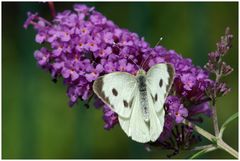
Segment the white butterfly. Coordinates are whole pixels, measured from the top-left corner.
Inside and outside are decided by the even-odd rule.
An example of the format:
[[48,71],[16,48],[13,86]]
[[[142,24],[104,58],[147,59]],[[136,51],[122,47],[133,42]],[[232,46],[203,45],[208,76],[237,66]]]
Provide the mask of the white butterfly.
[[141,69],[138,71],[136,76],[130,74],[125,72],[114,72],[100,77],[96,80],[93,85],[93,90],[102,101],[110,106],[111,109],[118,114],[119,123],[124,132],[135,141],[142,143],[145,143],[151,141],[155,142],[160,135],[163,129],[165,112],[163,107],[165,100],[172,85],[175,71],[172,65],[168,64],[160,63],[162,64],[157,64],[150,68],[147,73]]

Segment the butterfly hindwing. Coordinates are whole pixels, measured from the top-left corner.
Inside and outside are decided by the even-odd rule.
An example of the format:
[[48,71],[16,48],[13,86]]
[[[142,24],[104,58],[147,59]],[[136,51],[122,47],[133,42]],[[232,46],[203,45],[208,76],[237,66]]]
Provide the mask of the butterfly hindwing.
[[124,118],[129,118],[132,110],[131,106],[132,107],[134,95],[136,91],[136,80],[134,76],[128,73],[122,72],[114,72],[98,78],[95,82],[94,81],[93,88],[94,92],[100,97],[102,101],[110,106],[110,108],[120,116]]
[[172,65],[171,64],[167,64],[161,63],[163,64],[158,64],[151,67],[147,73],[147,85],[149,88],[150,96],[151,100],[153,100],[154,107],[156,111],[156,112],[160,112],[162,109],[166,98],[169,92],[173,82],[174,76],[174,69]]
[[132,140],[142,143],[145,143],[150,141],[149,128],[149,123],[145,122],[143,117],[141,109],[140,102],[139,92],[136,92],[132,109],[133,109],[132,114],[131,112],[131,117],[126,119],[124,118],[119,117],[119,121],[120,125],[124,131],[128,136],[132,138]]
[[154,108],[154,105],[152,100],[151,99],[150,93],[148,93],[149,113],[149,122],[145,122],[142,116],[142,110],[140,105],[140,101],[139,92],[137,92],[136,97],[135,95],[133,106],[133,110],[130,118],[125,118],[119,117],[119,122],[121,127],[126,134],[134,140],[138,142],[145,143],[150,141],[154,142],[158,139],[163,129],[164,121],[164,117],[165,113],[164,109],[157,113]]
[[163,108],[158,112],[156,112],[154,103],[151,97],[150,92],[148,92],[149,111],[149,117],[150,125],[149,130],[150,134],[148,135],[150,135],[150,139],[152,142],[156,141],[159,137],[161,133],[163,130],[164,122],[164,118],[165,112]]

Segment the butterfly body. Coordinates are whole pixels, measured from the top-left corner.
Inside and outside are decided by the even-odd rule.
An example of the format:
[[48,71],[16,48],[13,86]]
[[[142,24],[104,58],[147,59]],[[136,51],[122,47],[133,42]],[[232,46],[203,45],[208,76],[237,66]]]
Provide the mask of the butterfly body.
[[149,120],[149,108],[147,93],[147,92],[146,75],[144,70],[139,70],[139,71],[136,77],[137,82],[140,96],[140,107],[138,107],[142,109],[142,114],[145,122],[148,122]]
[[174,72],[174,68],[169,64],[157,64],[150,68],[147,73],[141,69],[138,71],[136,76],[130,74],[125,72],[114,72],[100,77],[95,81],[93,85],[93,89],[96,94],[104,103],[108,104],[111,109],[118,114],[118,119],[121,127],[125,133],[135,141],[142,143],[145,143],[151,141],[155,141],[160,135],[163,129],[165,112],[163,106],[168,93],[171,87],[173,80]]

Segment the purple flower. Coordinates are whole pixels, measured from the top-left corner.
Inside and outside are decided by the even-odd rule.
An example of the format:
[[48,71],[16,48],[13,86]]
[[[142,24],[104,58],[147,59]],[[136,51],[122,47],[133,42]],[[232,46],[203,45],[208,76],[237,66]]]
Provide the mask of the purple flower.
[[224,62],[223,61],[221,65],[222,73],[225,77],[226,76],[232,73],[233,72],[233,68],[229,65],[228,65]]
[[217,53],[218,51],[219,55],[224,56],[228,51],[231,47],[231,43],[233,38],[233,36],[230,32],[230,28],[228,26],[225,31],[225,35],[221,37],[221,39],[217,44]]
[[100,100],[102,99],[100,99],[96,96],[95,95],[94,101],[94,105],[96,108],[100,108],[104,106],[104,103]]
[[111,47],[107,47],[105,48],[103,47],[99,50],[97,50],[99,51],[94,53],[96,54],[95,57],[100,57],[105,58],[109,56],[111,53],[112,55],[112,48]]
[[181,123],[184,119],[185,118],[188,116],[188,112],[186,108],[183,108],[185,107],[181,104],[179,108],[178,107],[178,111],[175,113],[176,117],[176,123]]
[[221,97],[219,96],[224,96],[225,95],[229,92],[230,92],[231,89],[228,87],[227,87],[226,83],[217,83],[215,84],[216,86],[215,87],[217,95],[217,96]]
[[108,130],[114,127],[118,122],[118,118],[117,114],[112,111],[107,105],[104,105],[103,108],[104,115],[103,118],[105,122],[104,128]]
[[90,11],[94,10],[94,7],[92,7],[90,8],[85,5],[81,4],[75,4],[74,6],[74,10],[79,13],[85,13],[86,14]]
[[63,78],[68,79],[66,78],[70,78],[72,82],[73,81],[76,80],[79,76],[76,70],[75,69],[75,68],[72,62],[70,61],[69,61],[65,63],[62,69],[61,73],[63,77]]
[[62,42],[66,42],[70,40],[71,38],[70,33],[71,35],[70,31],[66,31],[62,32],[59,32],[58,35]]
[[104,70],[108,73],[110,73],[115,71],[117,70],[115,70],[117,65],[115,64],[117,63],[109,62],[105,62],[104,66]]
[[109,44],[113,44],[114,40],[113,38],[113,34],[111,32],[107,32],[103,34],[103,39],[105,43]]
[[99,75],[103,70],[103,66],[100,64],[98,64],[95,68],[91,66],[89,66],[87,70],[90,72],[92,72],[85,75],[87,80],[90,82],[91,82],[97,79]]
[[106,17],[104,17],[101,13],[97,12],[94,13],[96,14],[91,14],[90,19],[91,22],[95,25],[104,25],[107,21]]
[[176,122],[177,123],[181,123],[185,117],[186,118],[188,115],[188,111],[183,105],[178,97],[174,96],[169,96],[166,101],[166,107],[167,115],[171,116]]
[[206,69],[213,74],[216,78],[216,82],[210,82],[210,84],[206,91],[207,91],[208,96],[214,101],[215,101],[217,97],[220,97],[228,93],[230,90],[225,83],[221,82],[220,81],[221,78],[230,74],[233,70],[233,68],[229,65],[228,65],[223,61],[223,57],[224,57],[231,47],[231,44],[233,36],[230,32],[230,30],[228,26],[225,31],[225,35],[221,37],[221,40],[217,43],[217,47],[216,51],[212,52],[211,51],[208,55],[208,59],[209,58],[207,63],[205,66]]
[[50,54],[47,50],[46,48],[41,48],[41,49],[34,52],[34,56],[37,61],[39,65],[43,67],[44,66],[48,64],[46,63],[49,63]]
[[92,52],[96,52],[99,48],[95,42],[96,41],[90,40],[89,40],[87,44],[87,49]]
[[23,26],[26,30],[28,27],[35,18],[37,17],[38,13],[32,14],[34,13],[29,12],[27,13],[28,17]]
[[[217,47],[216,51],[212,52],[211,51],[208,55],[208,62],[205,66],[206,69],[211,72],[214,73],[218,71],[219,64],[223,56],[228,52],[231,47],[231,44],[233,36],[230,32],[230,30],[228,26],[225,31],[225,35],[221,37],[221,40],[217,43]],[[221,65],[223,70],[224,67],[226,69],[224,69],[227,75],[231,73],[232,69],[230,66],[226,65],[226,63],[225,62],[221,62],[224,63]]]
[[46,37],[45,33],[41,33],[41,32],[37,34],[35,40],[37,42],[41,44],[44,40],[45,42]]
[[163,131],[160,136],[158,140],[161,142],[163,142],[168,139],[171,135],[172,130],[174,127],[174,125],[175,121],[173,117],[169,115],[165,115],[165,120],[164,124]]
[[125,71],[131,73],[134,71],[135,71],[134,66],[133,64],[129,63],[128,63],[127,59],[120,59],[118,62],[118,71]]
[[196,76],[195,78],[192,74],[187,73],[189,74],[184,74],[181,76],[181,80],[184,85],[184,87],[183,85],[184,89],[188,90],[188,91],[192,90],[192,88],[195,84],[196,80]]

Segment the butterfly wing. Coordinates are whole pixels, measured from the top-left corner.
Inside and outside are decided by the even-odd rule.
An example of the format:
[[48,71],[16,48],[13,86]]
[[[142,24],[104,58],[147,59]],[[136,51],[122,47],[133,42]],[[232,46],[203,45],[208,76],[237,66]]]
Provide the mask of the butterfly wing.
[[147,73],[147,85],[149,89],[150,97],[151,95],[151,100],[153,100],[153,105],[157,113],[161,112],[162,111],[165,100],[169,92],[173,82],[175,72],[173,66],[170,64],[165,64],[161,63],[163,64],[158,64],[151,67]]
[[132,138],[132,140],[142,143],[145,143],[150,141],[149,128],[149,123],[144,121],[144,120],[140,104],[140,99],[139,92],[136,92],[136,93],[132,107],[133,111],[132,111],[130,119],[128,118],[123,118],[119,117],[119,121],[120,125],[124,131],[128,136]]
[[147,74],[147,95],[149,106],[149,122],[144,121],[144,119],[140,103],[140,95],[139,91],[137,87],[137,82],[135,77],[127,73],[119,72],[111,73],[97,79],[94,83],[93,88],[95,93],[119,115],[118,120],[119,118],[120,125],[126,134],[136,141],[141,143],[145,143],[151,141],[155,141],[160,135],[163,129],[165,112],[163,108],[164,103],[173,82],[174,68],[169,64],[157,64],[150,69]]
[[136,90],[136,80],[134,76],[128,73],[122,72],[114,72],[100,77],[96,80],[95,81],[93,85],[93,90],[102,101],[110,106],[110,108],[120,116],[124,118],[129,118],[132,110],[132,106],[133,100]]
[[157,64],[150,68],[150,69],[147,73],[147,84],[149,108],[150,128],[150,141],[154,141],[158,139],[163,129],[164,123],[164,118],[165,112],[163,107],[164,105],[165,100],[172,85],[174,76],[174,68],[169,64]]
[[163,129],[165,112],[163,107],[161,111],[157,112],[155,110],[154,104],[149,92],[148,91],[149,117],[149,122],[145,122],[143,116],[142,110],[140,105],[140,101],[139,92],[138,92],[135,97],[132,109],[133,109],[132,113],[130,118],[125,118],[119,117],[119,121],[120,125],[126,134],[130,137],[135,141],[142,143],[145,143],[150,141],[154,142],[158,139]]
[[163,107],[159,112],[156,112],[154,103],[151,96],[150,92],[148,92],[148,96],[149,110],[149,118],[150,124],[149,131],[150,139],[152,142],[156,141],[159,137],[162,131],[163,131],[164,122],[164,118],[165,112]]

